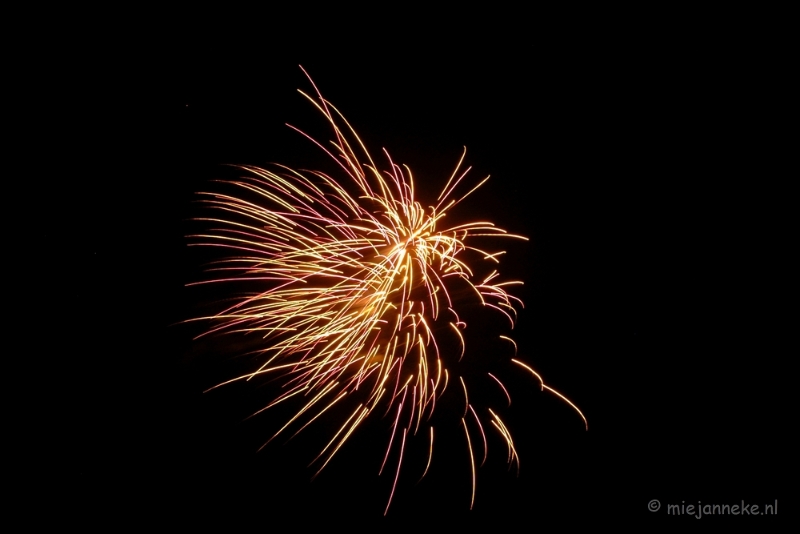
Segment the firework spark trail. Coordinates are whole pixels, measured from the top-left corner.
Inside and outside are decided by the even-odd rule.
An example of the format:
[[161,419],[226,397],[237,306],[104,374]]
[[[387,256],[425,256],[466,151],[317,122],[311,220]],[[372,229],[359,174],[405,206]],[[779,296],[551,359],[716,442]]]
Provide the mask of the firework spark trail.
[[[446,392],[450,376],[444,358],[457,365],[464,357],[467,348],[462,332],[466,327],[455,309],[451,286],[465,283],[480,305],[505,316],[513,329],[519,300],[505,289],[523,282],[500,281],[496,270],[478,282],[464,255],[477,252],[485,261],[497,264],[504,251],[485,251],[472,243],[478,239],[524,239],[483,220],[440,228],[447,213],[486,182],[486,178],[463,194],[457,193],[470,168],[462,170],[465,150],[434,205],[426,211],[416,199],[411,169],[396,165],[384,148],[390,171],[381,172],[353,128],[330,102],[324,99],[309,76],[317,97],[299,91],[324,115],[335,136],[329,148],[292,126],[335,162],[358,192],[354,194],[323,171],[296,171],[284,166],[276,166],[277,172],[253,166],[239,166],[248,176],[229,183],[245,192],[242,196],[200,192],[204,203],[221,215],[200,220],[214,227],[207,233],[193,236],[193,244],[227,248],[238,255],[215,265],[211,282],[246,282],[265,289],[240,299],[216,315],[200,319],[215,321],[206,334],[241,332],[260,335],[265,339],[264,360],[255,370],[210,388],[270,373],[283,373],[285,390],[256,414],[297,396],[306,398],[298,412],[270,438],[269,442],[294,424],[302,425],[294,435],[343,400],[360,392],[358,405],[314,460],[323,469],[357,428],[372,412],[385,416],[394,410],[392,428],[380,473],[399,440],[399,455],[386,512],[394,497],[406,444],[432,416],[438,399]],[[475,498],[476,469],[472,438],[465,418],[470,411],[480,431],[485,460],[489,449],[483,423],[470,402],[464,377],[459,374],[464,410],[459,414],[468,445],[472,480],[471,508]],[[485,416],[507,445],[509,465],[520,462],[509,430],[491,408]],[[443,329],[461,346],[458,357],[443,355],[433,331]],[[534,374],[544,389],[554,393],[586,418],[570,400],[546,385],[531,367],[516,359],[510,360]],[[433,452],[433,424],[429,425],[429,454],[422,477],[428,472]],[[499,379],[489,373],[490,382],[499,385],[510,406],[512,397]]]

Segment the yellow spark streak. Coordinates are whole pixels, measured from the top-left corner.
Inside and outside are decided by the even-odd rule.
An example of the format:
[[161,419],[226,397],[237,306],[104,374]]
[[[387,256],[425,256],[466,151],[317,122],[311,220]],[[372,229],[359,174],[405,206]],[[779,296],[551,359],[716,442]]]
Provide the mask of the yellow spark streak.
[[469,407],[469,402],[466,384],[461,376],[459,376],[459,379],[463,388],[465,401],[465,407],[464,414],[462,418],[466,416],[467,411]]
[[319,457],[323,455],[326,451],[336,439],[341,432],[345,429],[352,418],[361,410],[362,406],[360,403],[357,408],[334,435],[328,443],[312,461],[309,465],[312,465]]
[[503,391],[508,401],[508,405],[510,408],[511,404],[511,398],[509,393],[505,386],[504,386],[500,380],[491,373],[487,373],[489,377],[490,377],[496,381]]
[[567,398],[563,395],[549,386],[545,385],[540,375],[527,365],[515,359],[512,359],[512,362],[516,363],[529,371],[533,374],[539,379],[541,386],[542,392],[545,389],[553,393],[563,400],[573,408],[579,415],[584,421],[586,430],[588,431],[588,422],[586,418],[579,408]]
[[[379,471],[379,475],[382,474],[383,468],[384,468],[389,455],[394,437],[402,410],[403,404],[402,400],[398,406],[397,415],[394,423],[392,426],[392,431],[386,453],[380,469]],[[405,392],[408,391],[404,389],[403,401],[405,398]]]
[[584,415],[577,406],[568,399],[563,395],[557,391],[547,385],[543,385],[544,388],[550,391],[555,394],[563,400],[573,408],[580,416],[584,420],[586,430],[588,431],[588,422]]
[[510,470],[511,463],[515,461],[517,465],[517,474],[519,475],[520,464],[519,457],[514,446],[511,434],[498,415],[490,409],[489,410],[494,419],[491,422],[504,438],[506,442],[508,450],[508,456],[507,461]]
[[430,426],[430,442],[428,460],[424,471],[422,475],[419,480],[421,481],[427,473],[431,463],[433,451],[434,430],[433,426]]
[[521,366],[526,369],[534,375],[540,382],[542,392],[544,389],[544,382],[541,376],[529,366],[526,364],[518,360],[512,358],[511,361]]
[[405,441],[407,429],[403,428],[403,434],[401,444],[400,456],[398,460],[395,478],[393,484],[389,499],[386,508],[384,512],[384,516],[387,514],[395,491],[397,482],[399,477],[400,469],[404,452]]
[[[270,442],[311,407],[314,405],[332,389],[339,383],[335,382],[329,384],[315,396],[302,408],[281,428],[260,448],[262,448]],[[257,411],[256,414],[252,414],[248,419],[259,413]],[[301,389],[297,391],[304,391]]]
[[347,392],[342,392],[334,400],[321,410],[311,419],[307,422],[291,436],[293,438],[303,430],[315,420],[325,413],[329,409],[332,407],[339,401],[346,396],[347,396]]
[[514,353],[516,357],[517,351],[517,346],[516,342],[512,339],[506,336],[501,335],[499,338],[502,339],[509,341],[513,346],[514,348]]
[[234,378],[216,385],[212,387],[205,390],[204,393],[211,391],[218,388],[240,380],[245,380],[257,375],[263,374],[269,372],[295,367],[297,365],[294,363],[272,367],[268,369],[261,370]]
[[482,467],[485,462],[488,455],[488,444],[484,429],[480,419],[471,405],[469,407],[470,411],[473,415],[477,423],[480,430],[483,441],[484,449],[484,456],[481,465]]
[[472,477],[472,492],[470,504],[470,511],[474,504],[475,495],[476,491],[476,480],[475,465],[471,441],[468,430],[466,424],[465,419],[462,417],[461,421],[464,429],[467,441],[470,457],[470,461]]
[[437,199],[440,203],[436,208],[438,211],[438,207],[441,205],[441,201],[445,200],[456,186],[461,178],[450,188],[451,183],[455,177],[458,170],[461,166],[466,155],[466,147],[463,147],[462,154],[444,188]]
[[355,428],[367,414],[369,410],[365,406],[364,408],[360,403],[358,407],[337,432],[325,447],[311,463],[313,464],[333,443],[339,435],[347,426],[355,415],[360,412],[359,416],[358,416],[344,436],[337,444],[328,456],[324,463],[317,471],[312,479],[316,477],[328,463],[344,442],[349,436]]
[[456,333],[459,338],[461,345],[461,351],[460,355],[458,359],[459,363],[461,361],[464,355],[465,351],[465,342],[463,336],[457,326],[455,325],[451,322],[452,323],[449,323],[452,328]]

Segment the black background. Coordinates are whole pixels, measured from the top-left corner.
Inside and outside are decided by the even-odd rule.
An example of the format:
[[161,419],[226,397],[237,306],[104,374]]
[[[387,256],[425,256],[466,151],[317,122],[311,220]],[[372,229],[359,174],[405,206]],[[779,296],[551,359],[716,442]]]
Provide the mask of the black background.
[[[201,523],[213,519],[256,524],[420,524],[430,518],[446,522],[596,519],[656,523],[679,519],[647,511],[647,503],[769,503],[781,498],[788,458],[787,350],[777,341],[788,322],[771,310],[776,289],[770,237],[788,214],[772,203],[781,193],[769,180],[780,141],[764,141],[775,104],[763,96],[782,76],[767,52],[775,45],[706,23],[663,24],[649,16],[632,25],[582,13],[513,22],[513,14],[461,23],[403,18],[404,24],[310,25],[272,15],[260,29],[238,29],[234,23],[197,22],[187,14],[120,37],[110,28],[50,49],[39,65],[29,111],[23,134],[33,139],[38,165],[29,171],[32,238],[19,249],[34,259],[28,313],[37,326],[27,335],[36,366],[31,405],[37,406],[34,463],[48,465],[39,493],[45,501],[67,502],[70,516],[90,522],[101,509],[117,518]],[[490,460],[479,472],[475,507],[469,512],[469,465],[460,427],[445,428],[430,475],[416,485],[417,472],[403,476],[388,516],[382,519],[392,475],[376,476],[389,428],[381,419],[366,425],[314,481],[308,464],[323,442],[324,430],[255,452],[277,427],[278,416],[241,420],[263,404],[263,388],[238,385],[203,395],[203,390],[236,371],[223,344],[193,342],[203,325],[180,323],[205,311],[209,293],[184,285],[201,279],[209,253],[187,247],[187,234],[197,231],[196,191],[212,189],[211,180],[232,175],[226,164],[325,166],[311,144],[284,125],[288,122],[325,141],[325,124],[295,89],[311,90],[300,63],[376,154],[385,146],[396,162],[409,164],[424,195],[438,193],[466,145],[472,180],[493,176],[461,209],[466,216],[485,217],[531,241],[509,245],[501,272],[526,281],[516,335],[522,357],[587,414],[589,430],[568,406],[536,390],[534,380],[512,378],[514,403],[508,417],[521,458],[521,474],[506,471],[504,446],[490,443]]]

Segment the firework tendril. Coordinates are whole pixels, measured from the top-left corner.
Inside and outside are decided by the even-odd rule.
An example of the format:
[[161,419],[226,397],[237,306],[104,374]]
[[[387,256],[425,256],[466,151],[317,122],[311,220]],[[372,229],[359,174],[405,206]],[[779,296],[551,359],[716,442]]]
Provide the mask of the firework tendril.
[[[487,449],[486,430],[494,429],[507,446],[509,465],[520,463],[511,433],[495,410],[487,408],[482,412],[471,403],[468,385],[457,369],[467,356],[463,322],[456,307],[463,298],[507,318],[513,328],[520,300],[508,292],[521,281],[501,281],[496,269],[478,279],[465,258],[476,256],[497,265],[503,252],[483,250],[478,245],[504,239],[524,239],[483,220],[447,227],[444,216],[487,181],[488,176],[470,189],[462,184],[470,169],[462,170],[465,150],[433,206],[426,209],[416,200],[411,169],[395,164],[385,149],[388,170],[381,171],[352,127],[335,107],[323,97],[306,72],[316,96],[298,91],[324,115],[336,138],[327,147],[294,127],[334,161],[347,180],[341,183],[322,171],[299,171],[279,165],[273,170],[252,166],[240,166],[247,176],[231,183],[244,194],[199,193],[218,216],[199,220],[214,228],[207,233],[191,236],[192,244],[228,248],[236,254],[212,269],[213,278],[204,282],[245,282],[260,290],[239,298],[218,314],[200,319],[213,322],[207,334],[244,332],[265,338],[261,361],[256,369],[210,388],[274,373],[285,379],[281,393],[257,413],[295,397],[301,404],[295,415],[273,435],[270,441],[294,426],[295,434],[345,399],[357,397],[359,401],[316,458],[319,473],[365,419],[374,414],[391,421],[391,432],[380,471],[386,470],[391,451],[399,451],[385,513],[392,502],[409,437],[420,434],[430,449],[422,477],[428,472],[433,454],[434,428],[431,419],[438,401],[446,390],[463,397],[464,412],[458,414],[469,453],[472,485],[471,508],[475,498],[476,444],[481,444],[485,461]],[[514,357],[509,361],[535,376],[542,391],[549,390],[574,408],[586,424],[586,418],[571,401],[545,384],[538,372]],[[486,372],[487,385],[500,390],[510,405],[510,393],[496,376]],[[506,343],[517,349],[510,337],[498,336]]]

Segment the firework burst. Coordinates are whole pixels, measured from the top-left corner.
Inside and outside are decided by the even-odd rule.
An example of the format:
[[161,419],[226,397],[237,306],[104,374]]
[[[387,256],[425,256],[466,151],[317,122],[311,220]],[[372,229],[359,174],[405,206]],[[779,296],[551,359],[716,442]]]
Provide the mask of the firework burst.
[[[257,413],[294,398],[300,404],[295,414],[269,440],[288,432],[295,434],[336,406],[349,406],[346,417],[314,460],[319,473],[359,426],[372,415],[388,419],[391,430],[380,471],[391,470],[392,486],[384,514],[389,509],[410,437],[419,435],[429,450],[422,476],[429,471],[436,436],[431,418],[444,392],[461,396],[460,423],[469,455],[472,484],[471,507],[474,500],[478,449],[486,459],[488,431],[495,431],[506,445],[509,464],[520,465],[512,435],[495,408],[479,408],[470,401],[471,382],[458,369],[469,359],[459,303],[465,301],[503,317],[513,327],[521,301],[510,292],[521,281],[504,281],[493,267],[479,277],[467,261],[476,258],[495,266],[503,252],[483,248],[504,239],[524,239],[483,220],[447,226],[445,216],[489,178],[467,187],[465,179],[470,169],[462,169],[465,151],[432,207],[425,207],[416,200],[413,176],[409,168],[395,164],[384,149],[386,170],[381,170],[344,116],[320,94],[309,77],[316,94],[301,93],[325,116],[335,138],[326,146],[297,129],[332,160],[346,180],[337,180],[321,171],[299,171],[277,165],[272,170],[251,166],[240,166],[247,176],[232,182],[239,194],[201,193],[204,202],[216,212],[216,217],[202,219],[211,229],[208,233],[192,236],[193,244],[223,247],[236,253],[213,268],[212,282],[245,282],[256,289],[214,316],[201,318],[213,322],[207,333],[247,332],[265,339],[257,368],[211,388],[270,374],[282,377],[283,390]],[[556,394],[582,415],[570,401],[544,384],[540,376],[528,365],[515,357],[510,361],[536,378],[541,388]],[[507,389],[494,374],[484,372],[483,379],[511,402]],[[498,337],[512,349],[517,348],[511,337]],[[397,462],[387,462],[393,450]]]

